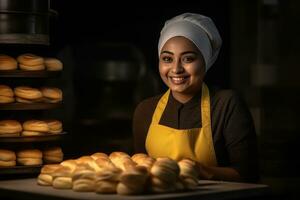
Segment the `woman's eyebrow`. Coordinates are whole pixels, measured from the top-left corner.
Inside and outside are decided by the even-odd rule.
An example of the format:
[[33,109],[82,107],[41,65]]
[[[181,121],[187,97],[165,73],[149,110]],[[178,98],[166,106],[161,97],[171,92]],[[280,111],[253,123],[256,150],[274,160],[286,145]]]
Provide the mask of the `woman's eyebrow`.
[[168,54],[174,55],[174,53],[169,51],[162,51],[161,54],[167,53]]
[[181,55],[188,54],[195,54],[196,56],[197,52],[193,51],[185,51],[187,52],[182,52]]

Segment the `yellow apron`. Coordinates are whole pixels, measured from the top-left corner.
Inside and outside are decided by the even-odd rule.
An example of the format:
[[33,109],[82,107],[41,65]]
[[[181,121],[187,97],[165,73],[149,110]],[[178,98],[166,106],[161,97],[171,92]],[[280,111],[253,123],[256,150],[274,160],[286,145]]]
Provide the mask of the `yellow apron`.
[[169,89],[161,98],[158,103],[152,118],[152,122],[149,128],[146,140],[146,149],[149,155],[155,158],[160,157],[167,157],[171,158],[175,160],[179,160],[185,158],[189,158],[196,161],[208,166],[217,166],[217,162],[214,149],[211,129],[210,110],[210,102],[209,91],[206,85],[203,83],[202,87],[201,106],[202,128],[187,129],[185,130],[176,129],[161,125],[159,123],[161,117],[167,104],[170,93]]

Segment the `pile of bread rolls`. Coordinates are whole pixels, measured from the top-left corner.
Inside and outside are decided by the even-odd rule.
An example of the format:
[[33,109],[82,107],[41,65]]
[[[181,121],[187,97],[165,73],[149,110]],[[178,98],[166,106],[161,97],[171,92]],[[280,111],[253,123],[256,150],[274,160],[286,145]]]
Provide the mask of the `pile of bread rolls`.
[[37,71],[41,70],[54,71],[59,71],[63,69],[63,64],[59,59],[51,57],[43,57],[33,54],[29,53],[19,55],[17,58],[8,55],[2,54],[0,54],[0,71],[3,70],[7,71],[8,70],[16,70],[18,69],[26,71]]
[[109,154],[98,152],[91,155],[82,156],[76,159],[65,160],[58,164],[50,164],[44,165],[37,179],[37,184],[44,186],[51,186],[57,189],[71,189],[78,192],[93,192],[101,194],[111,194],[132,195],[150,193],[165,193],[178,191],[182,191],[195,188],[198,183],[198,175],[196,163],[189,159],[185,159],[177,161],[165,157],[155,159],[145,154],[140,153],[130,156],[124,152],[113,152]]
[[30,149],[24,149],[14,150],[16,151],[9,149],[0,149],[0,168],[3,167],[26,166],[34,166],[38,165],[47,164],[59,163],[63,161],[63,157],[64,155],[62,150],[61,147],[54,146],[56,147],[48,147],[41,149],[32,148]]
[[41,120],[37,120],[33,119],[35,120],[27,120],[22,123],[16,120],[0,120],[0,137],[7,137],[28,136],[38,136],[56,134],[62,133],[63,129],[62,121],[54,119]]
[[63,94],[61,89],[54,87],[47,87],[35,88],[28,86],[19,86],[12,89],[12,88],[4,84],[0,85],[0,104],[13,103],[13,102],[28,103],[44,102],[47,103],[56,103],[61,102],[63,98]]

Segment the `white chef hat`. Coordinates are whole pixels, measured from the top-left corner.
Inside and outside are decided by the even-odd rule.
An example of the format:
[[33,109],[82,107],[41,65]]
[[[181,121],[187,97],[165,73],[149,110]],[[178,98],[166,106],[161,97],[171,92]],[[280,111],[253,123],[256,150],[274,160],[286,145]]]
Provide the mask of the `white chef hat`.
[[222,44],[222,40],[218,31],[213,21],[208,17],[199,14],[191,13],[186,13],[179,15],[170,19],[166,21],[164,26],[161,31],[158,46],[158,50],[159,56],[162,48],[167,41],[171,38],[177,36],[182,36],[188,39],[193,42],[202,54],[205,62],[206,71],[211,67],[217,58],[220,49]]

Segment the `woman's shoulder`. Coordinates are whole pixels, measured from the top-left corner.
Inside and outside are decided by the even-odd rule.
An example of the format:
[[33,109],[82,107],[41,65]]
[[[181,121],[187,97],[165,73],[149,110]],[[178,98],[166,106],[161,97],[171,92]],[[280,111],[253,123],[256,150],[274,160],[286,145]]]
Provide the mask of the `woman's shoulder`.
[[211,87],[210,90],[210,95],[212,99],[213,102],[233,103],[234,104],[238,102],[244,102],[243,97],[237,90],[231,89],[226,89],[218,87]]

